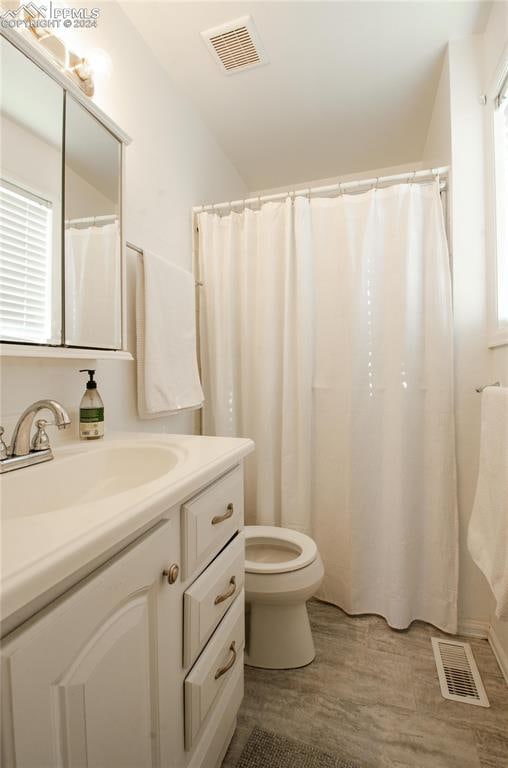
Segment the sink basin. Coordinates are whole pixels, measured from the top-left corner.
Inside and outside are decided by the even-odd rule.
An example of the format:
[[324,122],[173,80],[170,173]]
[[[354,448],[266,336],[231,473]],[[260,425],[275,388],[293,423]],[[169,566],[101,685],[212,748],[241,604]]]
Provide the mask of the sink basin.
[[115,443],[89,446],[71,453],[58,452],[54,459],[45,463],[17,470],[2,477],[1,487],[2,519],[8,519],[37,515],[107,500],[124,493],[144,489],[151,483],[168,474],[181,460],[179,453],[169,445],[153,443],[144,443],[140,441],[135,444]]

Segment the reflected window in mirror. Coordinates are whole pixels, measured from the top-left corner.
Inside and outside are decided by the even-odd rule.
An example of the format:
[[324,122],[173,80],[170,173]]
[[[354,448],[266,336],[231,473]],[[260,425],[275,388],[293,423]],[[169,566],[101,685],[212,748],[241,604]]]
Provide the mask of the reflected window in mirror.
[[24,189],[8,183],[5,179],[0,179],[0,228],[2,247],[0,258],[0,322],[2,339],[6,340],[46,344],[56,340],[52,338],[52,238],[53,202],[37,197]]
[[0,339],[4,341],[38,344],[61,344],[62,337],[61,304],[62,152],[64,90],[38,67],[6,40],[0,37],[1,92],[0,118]]

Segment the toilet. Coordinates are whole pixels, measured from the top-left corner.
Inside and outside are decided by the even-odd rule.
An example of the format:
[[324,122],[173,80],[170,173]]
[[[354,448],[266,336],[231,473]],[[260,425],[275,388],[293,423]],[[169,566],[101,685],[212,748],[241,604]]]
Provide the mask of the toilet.
[[272,526],[245,526],[245,547],[246,650],[245,663],[250,666],[274,669],[285,669],[301,667],[310,663],[315,657],[315,650],[305,601],[312,597],[322,582],[324,569],[316,544],[309,536],[293,530]]

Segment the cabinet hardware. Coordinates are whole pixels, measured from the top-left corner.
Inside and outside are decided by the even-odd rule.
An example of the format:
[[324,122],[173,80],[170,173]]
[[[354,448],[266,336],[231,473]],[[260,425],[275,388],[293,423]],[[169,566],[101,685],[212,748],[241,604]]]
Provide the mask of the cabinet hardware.
[[230,660],[221,668],[215,673],[215,678],[216,680],[229,671],[233,666],[236,660],[237,656],[235,641],[233,641],[230,646],[229,650],[232,652],[232,656]]
[[168,584],[173,585],[176,581],[179,574],[179,567],[177,563],[173,564],[163,571],[163,576],[167,577]]
[[210,524],[214,525],[218,524],[232,517],[234,512],[234,507],[232,502],[227,505],[227,511],[222,515],[213,517]]
[[229,598],[235,593],[236,589],[236,577],[232,576],[229,582],[230,586],[227,591],[217,596],[214,601],[214,604],[217,605],[223,602]]

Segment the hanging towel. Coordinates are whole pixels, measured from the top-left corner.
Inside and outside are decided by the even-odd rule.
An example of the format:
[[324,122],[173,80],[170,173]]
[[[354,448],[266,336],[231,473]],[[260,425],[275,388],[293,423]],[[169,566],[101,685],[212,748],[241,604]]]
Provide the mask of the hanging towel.
[[138,261],[137,272],[136,303],[138,410],[140,418],[149,419],[171,414],[186,409],[200,408],[204,399],[199,376],[196,351],[195,284],[194,275],[153,254],[146,252]]
[[489,582],[497,603],[495,612],[498,619],[508,620],[508,388],[489,387],[483,391],[482,404],[480,459],[476,494],[468,532],[468,548],[474,560]]

